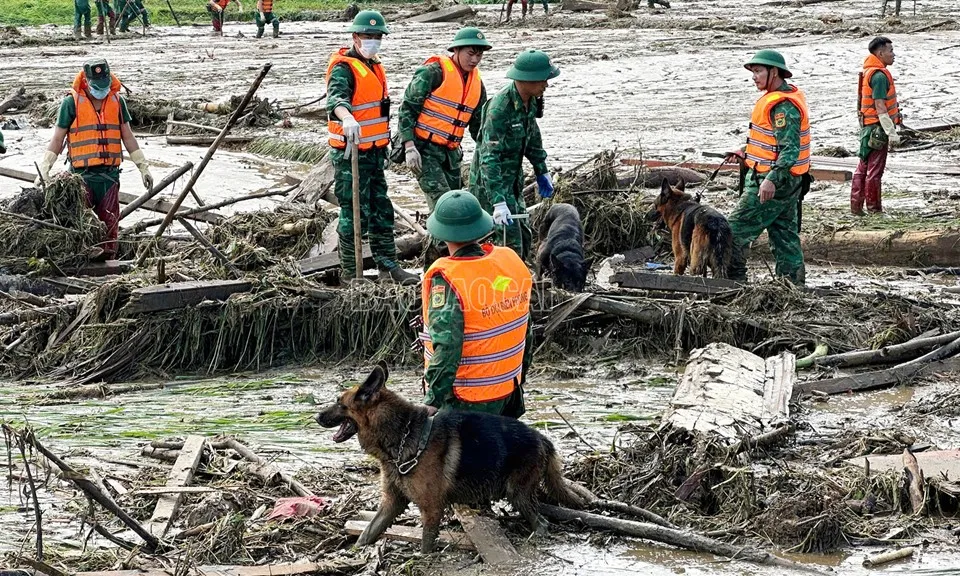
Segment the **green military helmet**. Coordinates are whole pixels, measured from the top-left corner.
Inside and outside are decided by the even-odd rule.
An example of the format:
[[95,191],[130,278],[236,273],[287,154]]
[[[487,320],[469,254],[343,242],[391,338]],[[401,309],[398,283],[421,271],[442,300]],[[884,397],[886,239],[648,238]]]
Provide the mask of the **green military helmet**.
[[109,66],[107,62],[104,58],[94,58],[84,63],[83,68],[87,81],[92,88],[96,90],[105,90],[111,86],[112,82],[112,78]]
[[448,48],[448,51],[452,51],[456,48],[461,47],[476,47],[481,48],[485,51],[492,48],[492,44],[490,44],[485,35],[479,28],[473,27],[464,27],[458,31],[452,43]]
[[384,17],[378,11],[370,10],[365,10],[358,13],[354,19],[352,24],[347,31],[352,33],[383,34],[389,34],[389,30],[386,24]]
[[756,53],[751,60],[743,65],[747,70],[750,65],[760,65],[778,68],[781,70],[781,77],[785,79],[792,77],[792,73],[787,69],[784,57],[778,51],[766,49]]
[[540,82],[555,78],[560,75],[560,70],[555,66],[551,64],[549,56],[544,52],[534,49],[530,49],[519,54],[516,59],[513,65],[506,73],[507,78],[520,81]]
[[483,209],[475,196],[466,190],[452,190],[443,194],[436,203],[433,211],[427,221],[427,229],[432,236],[440,241],[460,243],[472,242],[480,239],[490,233],[493,228],[493,221],[491,216]]

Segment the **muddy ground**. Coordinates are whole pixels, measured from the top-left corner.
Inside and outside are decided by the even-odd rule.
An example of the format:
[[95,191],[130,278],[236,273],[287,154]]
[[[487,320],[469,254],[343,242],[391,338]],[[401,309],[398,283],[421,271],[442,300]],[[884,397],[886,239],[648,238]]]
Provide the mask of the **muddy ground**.
[[[570,167],[609,147],[642,148],[646,157],[701,161],[701,152],[739,147],[756,93],[741,63],[760,47],[781,47],[810,103],[815,147],[840,146],[855,151],[857,130],[853,107],[856,79],[869,37],[879,30],[893,38],[898,56],[894,71],[907,123],[960,117],[960,35],[955,26],[911,35],[907,31],[956,16],[951,2],[918,1],[916,18],[908,11],[898,20],[878,20],[879,1],[844,0],[796,8],[761,7],[749,13],[738,0],[679,2],[666,12],[642,10],[613,21],[603,14],[535,16],[522,23],[495,25],[500,6],[482,6],[474,22],[484,27],[496,48],[486,55],[482,67],[489,93],[504,86],[503,74],[517,51],[531,46],[548,50],[563,73],[551,84],[541,128],[551,167]],[[342,380],[360,376],[353,368],[311,369],[292,367],[286,371],[194,382],[172,379],[172,388],[53,408],[34,405],[23,395],[39,391],[8,383],[0,392],[0,419],[28,420],[58,452],[132,461],[148,440],[192,433],[240,435],[261,450],[275,449],[284,467],[318,466],[340,475],[345,464],[364,461],[355,442],[335,446],[311,421],[314,405],[332,397]],[[20,85],[54,95],[63,92],[84,60],[94,55],[107,55],[116,74],[139,96],[207,102],[244,92],[264,61],[275,64],[259,94],[291,104],[319,97],[328,54],[343,43],[343,23],[284,23],[282,38],[253,40],[251,25],[227,25],[224,38],[210,37],[207,27],[157,28],[107,43],[70,41],[65,28],[20,29],[30,46],[0,45],[0,95]],[[531,379],[527,421],[544,427],[570,460],[586,447],[561,423],[553,407],[560,409],[590,444],[610,447],[623,420],[656,418],[672,393],[677,370],[658,359],[609,359],[596,365],[552,364]],[[612,539],[585,536],[521,545],[527,556],[546,549],[552,556],[538,556],[537,574],[776,574],[769,570]],[[277,185],[286,173],[304,173],[309,167],[239,152],[220,151],[196,185],[208,202]],[[811,407],[805,416],[817,427],[838,429],[897,424],[900,414],[889,407],[956,384],[953,377],[920,387],[858,395]],[[396,103],[416,64],[442,48],[457,24],[417,25],[396,20],[382,53]],[[885,205],[894,217],[941,210],[959,183],[954,177],[910,174],[891,168],[885,178]],[[935,285],[881,271],[811,268],[807,280],[816,286],[849,281],[907,292],[935,290]],[[41,155],[52,130],[28,126],[22,131],[4,131],[8,150],[0,165],[28,170]],[[849,184],[819,183],[807,200],[809,217],[825,223],[854,223],[846,214]],[[141,142],[157,177],[188,160],[199,161],[203,148],[164,145],[162,137],[144,135]],[[960,551],[938,546],[886,571],[920,574],[951,574],[960,570]],[[31,528],[13,491],[0,496],[1,549],[18,549]],[[960,427],[956,420],[923,424],[917,435],[944,448],[957,447]],[[49,539],[77,547],[79,535],[66,510],[57,507],[48,514]],[[838,555],[800,557],[804,561],[835,567],[838,574],[860,574],[863,551],[851,550]],[[960,153],[939,148],[891,155],[890,162],[958,164]],[[410,209],[424,206],[410,176],[390,173],[391,194]],[[294,129],[267,131],[291,139],[321,143],[325,128],[317,123],[294,118]],[[420,393],[416,374],[398,371],[392,383],[410,398]],[[458,558],[436,567],[438,572],[477,573],[481,567]],[[707,200],[727,208],[736,200],[734,191],[708,192]],[[121,177],[126,191],[139,192],[139,178],[131,165]],[[0,177],[0,198],[14,194],[19,183]],[[929,227],[952,225],[952,219],[930,218]],[[257,201],[239,205],[239,210],[255,208]]]

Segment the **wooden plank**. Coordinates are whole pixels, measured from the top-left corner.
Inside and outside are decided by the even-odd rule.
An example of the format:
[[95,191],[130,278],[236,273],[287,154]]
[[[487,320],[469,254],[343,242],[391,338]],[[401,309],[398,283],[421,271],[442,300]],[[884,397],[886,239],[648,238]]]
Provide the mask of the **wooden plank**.
[[74,277],[82,276],[95,277],[118,275],[128,272],[133,269],[133,261],[127,260],[122,261],[116,260],[107,260],[102,262],[90,262],[80,267],[66,270],[65,272]]
[[[206,438],[202,436],[191,435],[186,438],[179,457],[173,465],[167,483],[168,487],[184,487],[191,483],[202,456]],[[165,535],[175,517],[182,499],[181,493],[163,495],[158,501],[150,520],[144,527],[153,534],[161,537]]]
[[[340,267],[340,259],[338,251],[300,260],[298,264],[302,275],[313,274],[335,269]],[[363,260],[365,268],[373,266],[374,262],[372,252],[368,244],[364,243],[362,249]]]
[[[923,472],[925,478],[932,479],[945,477],[949,480],[955,482],[960,481],[960,449],[916,452],[914,456]],[[864,459],[869,460],[871,474],[873,475],[891,470],[899,470],[903,468],[903,462],[902,453],[893,455],[873,455],[849,459],[845,462],[864,468]]]
[[152,487],[135,490],[132,494],[139,495],[157,495],[180,494],[200,494],[222,492],[222,488],[199,487],[191,486],[168,486],[164,487]]
[[[173,203],[165,200],[154,198],[143,203],[139,208],[165,214],[167,214],[173,206]],[[212,224],[218,224],[225,218],[220,214],[208,211],[184,216],[183,217],[191,220],[200,221]],[[121,204],[129,204],[138,198],[136,195],[120,191],[119,194],[119,200]]]
[[500,528],[499,523],[494,519],[482,516],[475,511],[464,505],[454,505],[453,510],[468,536],[480,554],[485,564],[504,567],[518,565],[522,559]]
[[[656,167],[666,167],[671,166],[687,168],[712,172],[718,168],[719,164],[690,162],[685,161],[681,162],[627,158],[622,158],[621,163],[627,165],[639,165],[653,168]],[[822,181],[832,181],[843,182],[852,180],[853,171],[845,169],[825,168],[811,167],[811,173],[815,179]],[[731,172],[740,170],[737,164],[724,165],[720,169],[721,172]]]
[[766,374],[763,395],[763,412],[761,417],[765,420],[771,422],[789,418],[789,405],[796,380],[796,358],[794,354],[787,352],[782,352],[778,355],[765,359]]
[[[393,525],[384,533],[383,538],[417,544],[421,542],[422,529],[418,527],[413,527],[398,525]],[[446,530],[441,530],[438,539],[441,544],[454,546],[459,549],[472,551],[477,549],[465,534],[456,533]],[[355,519],[346,521],[344,529],[350,535],[359,536],[370,522]]]
[[660,274],[635,271],[621,271],[613,275],[609,280],[613,283],[620,284],[621,287],[670,292],[686,292],[711,295],[725,292],[742,288],[746,285],[727,279],[707,278],[699,276],[678,276],[670,274]]
[[[166,143],[169,145],[177,145],[210,146],[217,137],[213,135],[166,135]],[[227,135],[222,142],[224,144],[245,144],[251,142],[254,138],[253,136],[237,135]],[[220,127],[215,130],[219,133]]]
[[231,294],[246,292],[251,289],[252,283],[245,280],[214,280],[210,281],[195,281],[172,283],[150,286],[133,290],[131,294],[131,298],[124,311],[128,314],[134,314],[154,312],[182,308],[195,305],[207,300],[226,300]]
[[151,569],[146,571],[138,570],[126,570],[104,571],[98,571],[78,572],[73,575],[76,576],[173,576],[172,573],[158,569]]
[[822,380],[804,382],[794,387],[795,393],[807,393],[816,391],[828,394],[839,394],[851,391],[870,390],[893,385],[920,376],[927,376],[943,372],[947,373],[960,371],[960,357],[955,357],[933,362],[922,366],[917,370],[910,367],[906,370],[881,370]]
[[412,17],[408,19],[409,22],[426,23],[448,22],[457,20],[464,17],[475,15],[474,9],[467,5],[455,5],[449,7]]
[[197,567],[195,573],[199,576],[293,576],[301,574],[350,574],[355,573],[366,565],[367,560],[363,558],[346,558],[340,559],[336,558],[331,560],[316,562],[300,562],[253,566],[218,566],[210,565]]
[[910,126],[904,126],[906,129],[918,132],[932,132],[930,133],[945,131],[960,127],[960,120],[955,120],[939,119],[937,120],[933,120],[921,121],[916,123],[911,121]]

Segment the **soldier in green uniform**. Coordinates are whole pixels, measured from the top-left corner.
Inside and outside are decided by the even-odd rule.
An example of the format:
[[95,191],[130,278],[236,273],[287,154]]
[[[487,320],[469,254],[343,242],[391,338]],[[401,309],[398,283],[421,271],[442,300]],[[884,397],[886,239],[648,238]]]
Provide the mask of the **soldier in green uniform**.
[[510,214],[524,214],[526,209],[522,191],[524,181],[522,161],[525,156],[533,166],[540,196],[549,199],[553,194],[553,185],[549,175],[537,120],[542,109],[542,97],[549,81],[561,73],[544,52],[532,49],[520,53],[506,75],[511,81],[483,106],[480,139],[476,147],[471,167],[470,190],[479,200],[484,209],[491,213],[496,226],[494,240],[512,247],[525,262],[532,246],[532,233],[526,220],[512,219]]
[[94,0],[98,14],[98,20],[96,29],[97,35],[103,35],[105,31],[105,26],[107,26],[107,32],[111,35],[115,35],[116,31],[117,16],[115,11],[111,6],[109,0]]
[[143,3],[143,0],[117,0],[115,6],[116,10],[120,16],[119,32],[129,32],[129,23],[141,17],[144,28],[150,26],[148,12]]
[[[342,278],[346,280],[362,277],[362,271],[356,271],[353,231],[351,145],[360,146],[358,155],[362,228],[368,235],[374,259],[380,272],[379,280],[415,285],[420,278],[403,270],[396,261],[396,247],[394,239],[394,216],[392,204],[387,194],[387,184],[384,173],[387,160],[389,100],[386,94],[386,76],[377,56],[383,36],[390,32],[380,12],[366,10],[358,13],[348,31],[352,33],[352,46],[333,53],[327,73],[327,106],[331,148],[330,157],[335,172],[334,191],[340,205],[338,231]],[[365,99],[365,103],[355,106],[355,97]]]
[[789,278],[795,284],[804,285],[805,270],[799,234],[799,212],[802,195],[809,186],[810,139],[809,130],[809,116],[802,91],[785,81],[792,76],[781,53],[771,50],[761,50],[744,67],[751,71],[757,89],[764,93],[757,102],[751,121],[747,147],[731,153],[744,161],[744,189],[737,207],[729,219],[734,239],[734,253],[731,265],[730,278],[746,281],[746,258],[749,246],[763,231],[767,230],[776,263],[775,274]]
[[76,39],[81,39],[81,22],[83,25],[83,36],[89,39],[92,35],[91,20],[91,9],[89,0],[74,0],[75,4],[74,27],[73,33]]
[[[424,403],[435,408],[477,411],[518,418],[524,414],[523,386],[532,356],[532,323],[528,321],[520,378],[512,394],[505,398],[476,402],[465,402],[455,397],[454,388],[463,355],[465,327],[465,317],[462,302],[443,274],[430,275],[428,308],[429,325],[422,329],[431,342],[433,353],[423,377]],[[456,258],[476,258],[488,255],[479,242],[490,234],[493,225],[490,215],[484,211],[475,197],[464,189],[446,192],[438,201],[426,227],[432,236],[447,243],[451,254]]]

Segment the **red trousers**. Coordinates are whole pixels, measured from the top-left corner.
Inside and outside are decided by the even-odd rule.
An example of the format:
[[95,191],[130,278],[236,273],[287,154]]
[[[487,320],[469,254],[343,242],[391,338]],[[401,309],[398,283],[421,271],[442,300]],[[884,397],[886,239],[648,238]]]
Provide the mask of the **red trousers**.
[[872,150],[866,159],[861,158],[853,176],[850,203],[851,211],[855,214],[862,214],[865,203],[867,211],[874,212],[882,212],[881,193],[881,180],[886,164],[888,150],[886,146],[878,150]]
[[118,245],[117,241],[120,217],[119,196],[119,183],[114,183],[99,202],[95,202],[95,196],[90,186],[85,186],[87,201],[97,216],[106,225],[106,240],[100,244],[106,259],[113,259],[116,254]]

